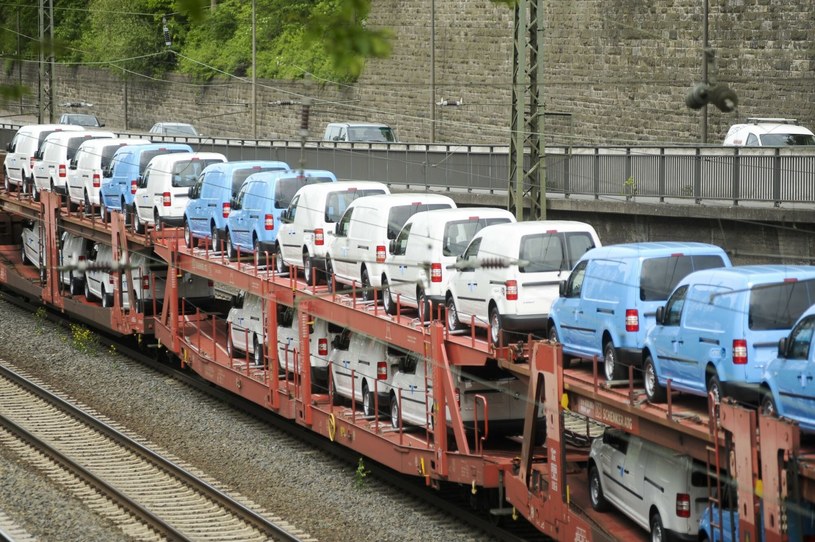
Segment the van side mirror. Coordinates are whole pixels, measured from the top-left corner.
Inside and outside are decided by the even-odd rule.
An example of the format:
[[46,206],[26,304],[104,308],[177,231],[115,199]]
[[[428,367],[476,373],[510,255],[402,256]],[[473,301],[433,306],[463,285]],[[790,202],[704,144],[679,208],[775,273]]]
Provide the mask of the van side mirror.
[[287,208],[281,213],[280,218],[281,223],[290,223],[292,222],[291,217],[291,208]]
[[108,166],[103,169],[102,174],[104,178],[111,178],[112,176],[112,166]]
[[787,357],[788,337],[784,337],[779,340],[778,345],[778,357],[783,358]]
[[105,123],[103,122],[99,122],[99,127],[105,127]]
[[76,170],[77,168],[77,160],[75,159],[71,159],[69,163],[69,169],[72,170]]
[[665,311],[665,306],[661,306],[657,308],[655,317],[657,325],[663,325],[664,323]]
[[562,279],[559,283],[559,296],[562,297],[566,297],[567,289],[567,281]]
[[238,199],[233,197],[234,198],[230,198],[230,206],[231,210],[239,210],[241,209],[241,205]]

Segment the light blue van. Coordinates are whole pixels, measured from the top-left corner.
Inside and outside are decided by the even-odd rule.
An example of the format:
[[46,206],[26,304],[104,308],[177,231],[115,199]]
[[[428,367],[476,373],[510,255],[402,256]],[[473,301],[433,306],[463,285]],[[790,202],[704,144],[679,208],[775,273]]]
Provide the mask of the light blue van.
[[242,252],[268,251],[273,252],[280,223],[280,215],[288,206],[294,196],[301,187],[312,184],[337,182],[336,176],[328,170],[299,170],[297,171],[261,173],[250,176],[244,184],[233,204],[227,223],[228,246],[227,250],[230,257],[236,257],[238,246]]
[[225,239],[224,235],[232,201],[237,195],[247,178],[256,174],[266,172],[289,171],[289,166],[285,162],[277,161],[256,160],[252,161],[241,161],[211,164],[204,169],[190,190],[189,197],[183,218],[185,239],[187,247],[192,247],[195,239],[212,239],[215,250],[219,249],[221,239]]
[[553,303],[548,324],[549,338],[561,342],[565,356],[590,359],[596,356],[604,361],[603,368],[607,380],[628,379],[628,365],[641,366],[642,349],[648,329],[654,325],[656,309],[666,301],[678,282],[691,272],[710,268],[731,266],[730,260],[723,249],[715,245],[693,242],[644,242],[599,247],[586,252],[576,264],[568,280],[561,282],[560,297]]
[[690,274],[678,284],[664,307],[657,309],[656,324],[647,334],[643,354],[644,387],[649,401],[662,402],[666,397],[666,386],[669,378],[673,390],[704,396],[710,392],[717,398],[727,395],[744,402],[756,404],[760,396],[760,386],[766,365],[776,357],[778,341],[787,335],[800,316],[815,303],[815,266],[793,265],[753,265],[698,271]]
[[762,388],[761,408],[764,413],[792,419],[797,422],[804,431],[815,432],[815,349],[812,345],[815,334],[815,306],[808,308],[795,325],[788,337],[783,338],[778,345],[778,357],[769,363],[764,373]]
[[113,156],[110,167],[104,171],[100,192],[100,211],[103,219],[109,211],[114,210],[118,211],[131,210],[139,177],[143,174],[146,167],[152,158],[158,155],[193,151],[189,145],[180,143],[155,143],[146,145],[121,147]]

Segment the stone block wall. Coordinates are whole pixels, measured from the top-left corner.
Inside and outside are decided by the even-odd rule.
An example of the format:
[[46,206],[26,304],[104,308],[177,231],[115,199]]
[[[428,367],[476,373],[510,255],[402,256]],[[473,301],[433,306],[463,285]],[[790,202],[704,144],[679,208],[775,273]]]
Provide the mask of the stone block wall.
[[[391,29],[394,36],[392,57],[384,60],[370,60],[358,84],[350,86],[324,82],[257,81],[258,137],[298,139],[300,106],[274,104],[308,95],[314,99],[309,138],[319,138],[326,123],[343,119],[387,122],[395,127],[401,141],[428,142],[434,113],[436,142],[508,144],[510,127],[513,43],[513,12],[487,0],[435,0],[435,87],[431,86],[431,0],[374,0],[367,24]],[[702,3],[697,0],[562,0],[543,3],[543,57],[545,75],[541,90],[548,115],[544,124],[544,140],[550,144],[694,144],[700,142],[701,112],[687,109],[683,100],[692,83],[702,80]],[[709,44],[716,52],[716,70],[710,74],[731,85],[741,99],[738,110],[728,114],[709,107],[709,143],[719,144],[731,123],[750,116],[798,118],[801,123],[815,129],[815,4],[808,0],[709,0]],[[192,122],[207,134],[252,138],[252,88],[248,81],[234,80],[203,84],[178,76],[167,76],[160,81],[131,77],[125,101],[124,80],[117,74],[97,69],[58,67],[55,74],[56,103],[78,100],[94,103],[94,111],[113,128],[146,129],[158,119]],[[36,90],[36,71],[32,66],[22,77]],[[434,100],[462,100],[461,107],[434,106]],[[17,81],[16,69],[4,74],[0,80]]]

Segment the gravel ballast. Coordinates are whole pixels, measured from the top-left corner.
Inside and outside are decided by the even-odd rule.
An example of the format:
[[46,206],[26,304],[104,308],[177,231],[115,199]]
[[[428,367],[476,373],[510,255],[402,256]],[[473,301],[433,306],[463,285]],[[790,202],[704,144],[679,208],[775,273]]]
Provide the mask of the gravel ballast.
[[[0,356],[56,390],[84,404],[212,478],[223,488],[240,494],[270,514],[281,518],[321,541],[486,541],[484,534],[445,517],[425,504],[400,495],[397,490],[367,476],[362,488],[357,487],[355,469],[305,445],[239,411],[230,409],[169,377],[161,375],[105,347],[73,342],[70,332],[6,302],[0,300]],[[60,494],[37,473],[18,463],[7,453],[0,453],[0,469],[4,482],[0,495],[0,509],[39,540],[128,540],[108,522],[92,518],[90,512],[74,498]],[[45,524],[52,522],[78,528],[81,536],[49,530]]]

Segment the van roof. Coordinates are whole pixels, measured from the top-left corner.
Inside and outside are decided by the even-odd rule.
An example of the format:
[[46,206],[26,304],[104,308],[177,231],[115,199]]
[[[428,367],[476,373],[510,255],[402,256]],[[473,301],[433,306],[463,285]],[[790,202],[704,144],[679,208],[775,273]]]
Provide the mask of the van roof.
[[274,174],[288,172],[289,166],[286,162],[266,160],[242,160],[211,164],[205,168],[204,172],[218,169],[227,172],[232,172],[239,169],[244,169],[256,167],[263,168],[275,167],[280,169],[277,171],[270,171],[260,172],[257,174],[262,174],[269,173]]
[[594,228],[588,223],[576,221],[554,220],[546,220],[542,221],[528,221],[493,225],[485,227],[478,233],[482,233],[488,230],[493,231],[499,230],[508,233],[514,233],[525,234],[543,232],[551,230],[562,231],[582,231],[589,230],[594,231]]
[[53,124],[32,124],[23,126],[18,129],[18,133],[37,133],[48,130],[75,131],[86,131],[88,127],[77,126],[79,125]]
[[708,243],[692,242],[666,241],[644,242],[609,245],[595,248],[587,252],[581,259],[598,258],[626,258],[663,256],[676,253],[699,254],[720,253],[724,252],[723,248]]
[[368,196],[355,200],[350,204],[356,206],[365,205],[380,208],[387,207],[391,207],[395,205],[404,205],[414,202],[424,204],[437,202],[448,203],[455,207],[455,202],[449,197],[441,194],[425,193],[400,193],[398,194],[381,194]]
[[112,145],[146,145],[151,143],[151,141],[147,139],[133,138],[134,139],[124,138],[94,138],[82,143],[80,147],[86,150]]
[[782,265],[750,265],[721,268],[708,269],[694,272],[685,277],[679,284],[703,282],[713,284],[724,284],[734,289],[749,287],[756,284],[780,282],[786,279],[795,279],[802,280],[815,278],[815,266],[805,265]]
[[352,188],[363,189],[370,189],[381,188],[388,192],[390,191],[384,183],[373,181],[339,181],[332,183],[325,183],[311,184],[301,187],[298,191],[299,194],[321,194],[331,192],[347,190]]
[[184,153],[164,154],[155,156],[150,162],[153,166],[153,168],[160,168],[162,169],[182,160],[199,159],[219,159],[226,163],[226,158],[223,154],[211,152],[199,152],[195,153]]
[[[83,136],[87,136],[92,138],[107,139],[113,138],[116,136],[112,132],[93,130],[88,130],[84,128],[78,131],[55,132],[47,136],[43,144],[50,142],[57,142],[58,143],[68,139]],[[65,127],[70,125],[61,125]]]
[[459,207],[448,209],[438,209],[416,213],[409,218],[407,222],[416,222],[420,220],[437,221],[441,224],[450,221],[467,219],[472,217],[487,218],[504,217],[514,219],[514,215],[505,209],[492,207]]

